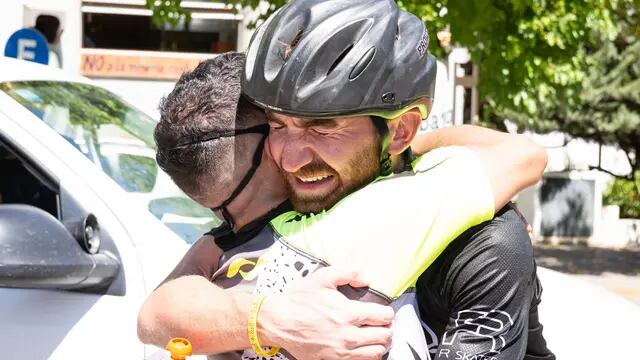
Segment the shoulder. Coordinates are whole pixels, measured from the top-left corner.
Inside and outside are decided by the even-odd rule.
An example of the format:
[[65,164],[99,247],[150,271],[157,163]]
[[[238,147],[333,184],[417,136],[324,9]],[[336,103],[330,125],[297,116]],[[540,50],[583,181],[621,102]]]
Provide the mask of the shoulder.
[[439,260],[438,269],[434,268],[431,274],[426,273],[421,284],[428,286],[436,286],[443,295],[448,299],[447,303],[453,308],[469,307],[479,303],[493,303],[503,301],[516,295],[521,296],[528,288],[535,276],[535,265],[532,245],[524,223],[512,205],[508,204],[496,214],[494,219],[470,229],[454,241]]
[[461,249],[461,255],[467,254],[471,256],[478,255],[477,252],[488,252],[489,255],[498,255],[502,257],[533,257],[533,250],[531,241],[527,232],[525,223],[518,213],[513,204],[509,203],[499,211],[493,219],[470,229],[459,237]]
[[222,254],[223,250],[217,245],[215,240],[215,236],[209,234],[205,234],[195,243],[191,247],[187,253],[187,256],[190,256],[194,258],[204,258],[209,259],[216,254],[218,258]]
[[424,275],[424,281],[444,282],[450,286],[486,275],[497,276],[501,273],[508,274],[510,278],[520,278],[529,277],[535,270],[532,244],[526,229],[526,225],[516,210],[514,204],[508,204],[496,214],[492,220],[471,228],[454,240]]
[[508,204],[496,214],[494,219],[471,229],[457,239],[453,251],[450,266],[447,272],[447,281],[454,291],[460,291],[474,284],[486,284],[500,282],[499,286],[509,290],[513,285],[527,283],[535,272],[535,264],[532,243],[526,230],[526,226],[513,204]]
[[164,282],[184,276],[193,275],[199,275],[210,279],[217,270],[220,258],[223,252],[216,244],[213,236],[206,234],[191,246],[184,256]]

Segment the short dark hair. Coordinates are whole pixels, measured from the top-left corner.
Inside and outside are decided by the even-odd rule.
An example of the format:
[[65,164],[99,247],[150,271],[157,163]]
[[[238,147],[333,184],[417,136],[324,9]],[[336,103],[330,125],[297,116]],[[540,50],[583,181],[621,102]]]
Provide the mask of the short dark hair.
[[57,17],[52,15],[42,14],[37,17],[35,27],[38,31],[44,35],[48,43],[54,43],[58,35],[60,26],[60,21]]
[[177,147],[180,143],[201,139],[211,132],[246,128],[265,120],[262,110],[241,97],[241,79],[245,58],[243,53],[229,52],[200,63],[194,70],[183,74],[170,94],[162,99],[160,106],[161,118],[155,129],[155,138],[157,146],[157,161],[160,166],[184,192],[197,200],[206,195],[208,187],[228,181],[244,175],[251,165],[251,160],[259,138],[250,136],[229,137]]

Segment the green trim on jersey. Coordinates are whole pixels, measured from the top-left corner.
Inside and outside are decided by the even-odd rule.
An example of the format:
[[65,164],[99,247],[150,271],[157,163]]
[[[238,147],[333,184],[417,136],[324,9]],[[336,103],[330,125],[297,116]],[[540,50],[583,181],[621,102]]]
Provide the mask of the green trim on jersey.
[[417,279],[433,262],[455,238],[471,227],[492,219],[495,212],[493,195],[488,178],[480,161],[472,150],[462,147],[447,147],[434,150],[412,162],[413,172],[381,177],[365,187],[344,198],[328,211],[306,215],[293,211],[285,213],[272,220],[272,226],[285,242],[299,250],[335,266],[347,267],[358,271],[369,283],[370,288],[394,300],[414,285]]

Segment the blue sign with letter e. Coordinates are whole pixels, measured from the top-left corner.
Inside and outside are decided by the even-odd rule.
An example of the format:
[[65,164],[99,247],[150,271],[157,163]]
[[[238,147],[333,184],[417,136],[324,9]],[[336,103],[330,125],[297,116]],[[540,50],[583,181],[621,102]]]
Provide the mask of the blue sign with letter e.
[[5,47],[4,56],[26,60],[46,65],[49,61],[49,50],[46,38],[38,31],[32,28],[26,28],[17,31],[11,35]]

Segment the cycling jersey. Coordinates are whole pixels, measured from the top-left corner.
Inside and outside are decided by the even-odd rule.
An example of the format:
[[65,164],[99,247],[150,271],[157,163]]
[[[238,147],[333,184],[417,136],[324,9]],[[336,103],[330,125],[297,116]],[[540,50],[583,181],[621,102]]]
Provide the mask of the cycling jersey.
[[416,285],[421,316],[432,359],[437,360],[512,360],[516,359],[537,360],[554,360],[554,356],[547,348],[537,314],[537,306],[540,301],[541,287],[537,277],[532,245],[523,222],[513,206],[510,204],[496,214],[493,220],[470,229],[454,241],[421,276]]
[[[369,291],[345,291],[345,295],[365,301],[391,304],[395,311],[393,344],[387,359],[412,359],[425,360],[429,358],[427,343],[422,333],[413,285],[420,275],[455,238],[468,228],[491,219],[494,213],[492,192],[488,179],[480,162],[472,151],[457,146],[435,150],[413,162],[414,173],[382,178],[343,199],[330,210],[314,215],[305,215],[295,212],[287,212],[279,216],[250,240],[228,249],[220,256],[219,267],[212,277],[213,282],[224,289],[264,294],[284,291],[288,284],[307,275],[323,266],[334,265],[353,268],[366,276],[370,284]],[[250,350],[212,356],[216,359],[264,359]],[[285,348],[272,359],[294,359]]]

